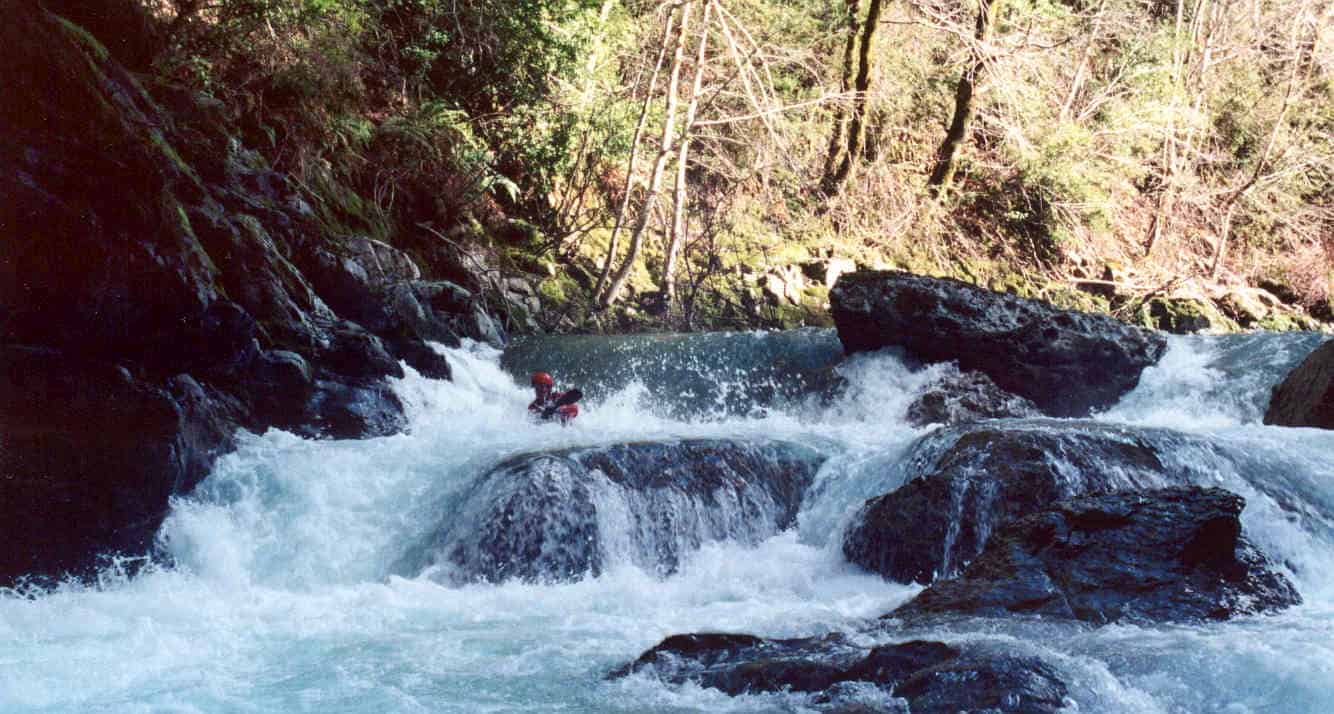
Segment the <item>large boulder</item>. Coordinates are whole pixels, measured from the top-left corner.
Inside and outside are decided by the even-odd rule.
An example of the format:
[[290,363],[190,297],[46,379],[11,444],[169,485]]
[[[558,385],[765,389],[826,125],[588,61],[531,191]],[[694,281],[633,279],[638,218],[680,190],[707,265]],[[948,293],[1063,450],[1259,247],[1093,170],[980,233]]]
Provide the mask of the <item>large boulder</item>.
[[793,526],[803,497],[824,458],[808,448],[782,442],[755,443],[720,440],[688,440],[676,442],[640,442],[523,455],[506,460],[480,479],[458,509],[448,515],[441,529],[400,563],[399,571],[415,574],[428,567],[453,581],[561,581],[599,574],[608,563],[623,559],[661,575],[675,571],[682,557],[705,542],[727,540],[753,544]]
[[243,411],[235,401],[205,388],[184,374],[159,387],[139,379],[122,366],[68,356],[49,349],[0,346],[0,541],[0,583],[8,583],[24,575],[85,574],[97,565],[97,554],[141,555],[149,550],[171,495],[189,490],[205,476],[217,455],[230,448]]
[[1273,390],[1270,403],[1264,417],[1264,424],[1287,426],[1314,427],[1334,430],[1334,340],[1329,340],[1320,345],[1310,354],[1279,384]]
[[957,361],[961,370],[982,372],[1005,391],[1029,399],[1049,416],[1082,416],[1109,407],[1137,384],[1142,370],[1158,361],[1165,349],[1165,339],[1159,334],[1124,324],[1110,317],[1058,309],[1046,303],[982,289],[955,280],[930,278],[896,271],[861,271],[841,276],[831,295],[832,310],[841,340],[848,353],[898,346],[924,362]]
[[891,614],[899,618],[946,612],[988,616],[1024,613],[1101,623],[1121,621],[1152,622],[1182,622],[1226,619],[1242,615],[1273,612],[1302,602],[1291,583],[1242,536],[1239,516],[1245,504],[1241,497],[1215,488],[1182,487],[1139,493],[1120,493],[1069,500],[1004,526],[991,537],[984,552],[957,578],[938,582]]
[[863,648],[839,634],[797,639],[766,639],[744,634],[702,633],[670,636],[635,660],[608,675],[615,678],[633,674],[650,675],[673,684],[693,683],[734,695],[774,692],[812,693],[811,703],[821,710],[857,711],[856,684],[871,685],[906,701],[909,711],[950,713],[964,711],[1025,712],[1057,712],[1067,704],[1068,689],[1055,669],[1037,658],[1009,653],[1003,648],[976,643],[959,646],[921,640]]
[[937,442],[955,440],[934,459],[929,471],[889,493],[867,500],[844,535],[843,552],[850,561],[895,581],[925,583],[957,573],[982,551],[989,535],[1006,522],[1037,511],[1057,501],[1075,496],[1164,486],[1183,477],[1166,467],[1143,432],[1100,424],[1069,425],[1052,422],[1035,422],[1025,424],[983,425],[946,432],[928,437]]

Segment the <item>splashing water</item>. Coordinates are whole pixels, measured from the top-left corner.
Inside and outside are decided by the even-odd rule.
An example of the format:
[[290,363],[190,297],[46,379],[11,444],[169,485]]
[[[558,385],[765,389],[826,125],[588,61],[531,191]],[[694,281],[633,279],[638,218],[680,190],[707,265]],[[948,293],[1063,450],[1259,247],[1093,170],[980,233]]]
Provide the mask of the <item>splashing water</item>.
[[[158,539],[169,558],[129,578],[112,566],[95,587],[69,583],[53,591],[0,593],[0,712],[216,712],[805,711],[818,705],[808,697],[789,693],[734,697],[690,685],[673,687],[639,675],[607,682],[605,673],[673,633],[712,630],[786,637],[841,631],[872,645],[864,626],[919,590],[870,576],[842,560],[840,530],[864,499],[893,489],[928,466],[949,432],[909,427],[903,418],[914,396],[953,366],[911,367],[890,351],[842,359],[831,330],[788,333],[533,341],[505,356],[478,344],[445,351],[453,366],[453,382],[428,381],[410,372],[397,386],[411,418],[406,434],[361,441],[307,441],[279,431],[246,436],[193,494],[176,500]],[[1175,712],[1324,712],[1334,703],[1334,433],[1259,425],[1270,387],[1319,340],[1310,336],[1173,338],[1167,355],[1121,403],[1080,428],[1124,428],[1149,439],[1171,468],[1246,496],[1245,529],[1291,573],[1306,603],[1282,615],[1201,626],[1102,627],[1050,622],[963,619],[928,631],[895,631],[893,641],[922,637],[950,642],[986,640],[1044,657],[1063,673],[1078,711]],[[494,465],[518,453],[681,438],[787,440],[826,456],[793,529],[753,544],[706,539],[666,577],[621,558],[595,578],[564,584],[501,583],[453,586],[420,576],[395,576],[394,565],[459,506],[474,483]],[[529,422],[524,374],[541,366],[586,392],[583,414],[567,428]],[[1015,428],[1077,428],[1074,422],[1016,421]],[[868,690],[866,705],[888,707],[883,694]]]

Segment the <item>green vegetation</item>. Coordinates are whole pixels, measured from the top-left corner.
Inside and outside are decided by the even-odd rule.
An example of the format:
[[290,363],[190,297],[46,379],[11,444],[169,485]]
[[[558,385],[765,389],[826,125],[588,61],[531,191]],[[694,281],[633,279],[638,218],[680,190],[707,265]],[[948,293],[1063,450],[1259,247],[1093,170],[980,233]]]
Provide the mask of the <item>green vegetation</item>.
[[[219,102],[246,145],[295,178],[330,237],[362,233],[421,254],[448,236],[488,255],[502,271],[526,277],[547,313],[535,317],[549,329],[701,328],[807,324],[825,319],[826,269],[833,264],[892,267],[951,277],[1173,329],[1310,326],[1302,311],[1334,317],[1334,19],[1318,0],[1223,2],[1216,0],[910,0],[689,0],[680,4],[622,0],[101,0],[107,8],[140,7],[144,22],[124,24],[152,37],[151,61],[140,64],[155,86],[183,87]],[[1228,296],[1260,285],[1284,301],[1242,321],[1219,313]],[[622,272],[625,287],[606,290]]]

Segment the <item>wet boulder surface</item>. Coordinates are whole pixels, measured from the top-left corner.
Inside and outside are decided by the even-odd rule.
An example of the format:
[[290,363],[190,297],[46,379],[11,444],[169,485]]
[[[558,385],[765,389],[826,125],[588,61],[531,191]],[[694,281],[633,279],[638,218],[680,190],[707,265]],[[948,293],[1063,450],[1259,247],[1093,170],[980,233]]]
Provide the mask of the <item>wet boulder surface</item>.
[[[769,639],[743,634],[700,633],[671,636],[633,661],[609,674],[613,678],[635,675],[655,677],[671,684],[693,683],[734,695],[781,692],[810,694],[809,705],[822,711],[953,712],[966,711],[1027,712],[1058,712],[1066,705],[1068,689],[1057,669],[1038,658],[1014,653],[990,643],[949,644],[918,640],[867,647],[857,646],[841,634],[795,639]],[[898,700],[891,706],[882,699],[870,706],[857,690],[867,685],[876,688]]]
[[1269,405],[1264,416],[1264,423],[1269,425],[1334,429],[1334,340],[1329,340],[1317,347],[1280,383],[1274,387]]
[[908,406],[907,417],[909,423],[915,426],[934,424],[952,425],[973,422],[986,419],[1039,417],[1042,413],[1031,401],[1004,391],[982,372],[973,371],[948,375],[933,383],[916,399]]
[[1027,614],[1092,622],[1192,622],[1274,612],[1302,602],[1292,584],[1243,536],[1239,516],[1246,502],[1241,497],[1218,488],[1182,487],[1135,493],[1118,493],[1067,500],[1006,525],[991,537],[983,553],[958,577],[937,582],[891,615],[898,618],[944,613],[992,616]]
[[1108,316],[1059,309],[1047,303],[982,289],[955,280],[925,277],[897,271],[861,271],[842,275],[830,296],[834,319],[846,351],[851,353],[898,346],[923,363],[957,361],[961,370],[982,372],[1004,391],[1028,399],[1048,416],[1079,417],[1109,407],[1137,384],[1143,368],[1155,364],[1165,351],[1166,341],[1160,334],[1128,325]]
[[927,439],[942,445],[920,467],[926,472],[895,490],[866,501],[843,536],[843,554],[851,562],[896,581],[926,584],[957,573],[981,552],[990,534],[1004,524],[1064,499],[1082,495],[1158,487],[1187,481],[1189,475],[1163,461],[1147,431],[1093,423],[1058,423],[1049,421],[976,424],[938,432]]
[[599,574],[612,562],[624,560],[663,576],[675,571],[683,557],[706,542],[727,541],[753,544],[794,526],[801,502],[824,458],[812,449],[791,443],[701,439],[665,442],[637,442],[528,454],[507,459],[482,476],[440,529],[401,561],[395,570],[414,575],[428,568],[455,582],[520,580],[534,582],[568,581]]

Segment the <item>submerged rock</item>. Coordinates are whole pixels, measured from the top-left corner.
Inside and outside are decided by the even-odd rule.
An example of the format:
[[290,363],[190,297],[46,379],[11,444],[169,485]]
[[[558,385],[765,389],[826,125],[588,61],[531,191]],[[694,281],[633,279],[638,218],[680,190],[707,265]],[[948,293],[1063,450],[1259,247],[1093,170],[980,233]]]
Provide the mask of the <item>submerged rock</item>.
[[900,345],[912,356],[926,362],[957,361],[962,370],[983,372],[1004,390],[1032,401],[1046,414],[1054,416],[1084,416],[1110,406],[1137,384],[1142,370],[1158,361],[1167,346],[1161,335],[1104,316],[1058,309],[1044,302],[984,290],[955,280],[931,278],[893,271],[862,271],[842,276],[831,294],[833,315],[846,351],[850,353]]
[[720,440],[689,440],[677,442],[639,442],[525,455],[504,461],[479,480],[456,512],[449,514],[438,533],[401,563],[398,570],[412,574],[437,565],[447,578],[457,581],[561,581],[599,574],[611,561],[624,560],[663,575],[674,571],[683,555],[709,541],[733,541],[754,544],[794,525],[802,499],[824,457],[810,449],[782,442],[749,443]]
[[701,634],[671,636],[630,663],[610,673],[610,678],[639,673],[649,674],[672,684],[691,682],[732,695],[783,691],[813,694],[812,704],[821,709],[840,712],[858,706],[845,696],[849,684],[866,683],[904,700],[911,712],[995,711],[1000,712],[1056,712],[1066,704],[1068,689],[1054,668],[1037,658],[1013,654],[991,645],[975,644],[956,646],[921,640],[866,648],[856,646],[839,634],[797,639],[764,639],[747,634]]
[[948,376],[933,384],[908,407],[907,416],[909,422],[917,427],[936,423],[948,425],[970,422],[990,418],[1019,418],[1041,416],[1040,412],[1031,401],[1008,393],[998,387],[982,372],[966,372]]
[[[843,538],[843,552],[849,561],[896,581],[927,584],[936,578],[954,575],[982,551],[989,535],[1002,524],[1069,497],[1130,489],[1161,487],[1180,477],[1168,471],[1148,440],[1133,430],[1093,424],[1076,426],[1043,422],[1025,425],[985,425],[962,429],[962,435],[936,458],[929,474],[914,478],[895,491],[867,500]],[[954,435],[948,432],[932,438],[947,439]]]
[[1120,493],[1062,501],[1051,508],[1006,525],[991,537],[984,552],[957,578],[937,582],[892,614],[897,617],[949,612],[989,616],[1024,613],[1102,623],[1119,621],[1178,622],[1226,619],[1242,615],[1273,612],[1302,602],[1295,588],[1242,536],[1239,516],[1245,504],[1240,496],[1215,488],[1185,487],[1138,493]]
[[1312,351],[1281,383],[1274,387],[1269,405],[1264,417],[1264,424],[1284,426],[1301,426],[1334,429],[1334,340],[1328,340]]

